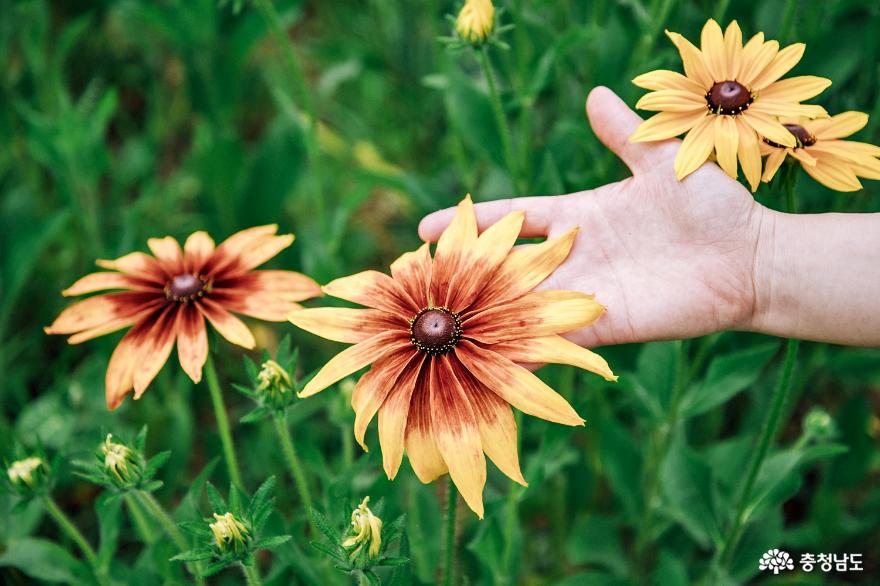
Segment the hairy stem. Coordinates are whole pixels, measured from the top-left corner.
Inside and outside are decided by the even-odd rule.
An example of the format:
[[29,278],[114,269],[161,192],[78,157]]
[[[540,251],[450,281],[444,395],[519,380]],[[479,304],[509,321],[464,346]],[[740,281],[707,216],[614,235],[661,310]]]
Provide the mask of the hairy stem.
[[302,506],[305,508],[312,535],[315,536],[319,535],[317,528],[314,523],[311,512],[313,503],[301,462],[295,449],[289,428],[283,415],[277,415],[273,417],[277,434],[281,443],[283,453],[298,492]]
[[249,566],[241,563],[239,564],[246,579],[248,586],[261,586],[262,582],[255,564]]
[[510,131],[497,88],[493,72],[486,47],[481,47],[477,52],[488,86],[491,105],[502,144],[503,153],[508,172],[516,188],[521,189],[518,167],[512,146]]
[[444,528],[444,550],[442,583],[445,586],[450,586],[454,583],[455,575],[456,523],[456,512],[458,496],[457,490],[450,475],[448,479],[447,496],[447,503]]
[[212,357],[209,354],[205,364],[206,381],[210,392],[225,459],[230,479],[237,487],[242,487],[242,482],[227,414]]
[[98,562],[96,552],[88,542],[80,531],[49,495],[45,495],[41,498],[47,511],[63,532],[76,544],[88,561],[96,571]]

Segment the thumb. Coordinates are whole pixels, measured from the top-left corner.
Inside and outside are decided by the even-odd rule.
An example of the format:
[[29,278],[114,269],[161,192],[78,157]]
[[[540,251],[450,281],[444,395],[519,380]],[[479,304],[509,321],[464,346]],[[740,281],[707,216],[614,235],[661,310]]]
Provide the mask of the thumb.
[[600,141],[622,159],[634,174],[649,169],[657,157],[656,146],[649,143],[630,143],[629,138],[644,120],[631,109],[612,91],[608,87],[598,86],[589,93],[586,103],[587,115],[592,128]]
[[[558,206],[563,196],[537,196],[506,199],[475,204],[475,211],[478,229],[483,231],[512,211],[521,210],[525,211],[525,218],[520,234],[520,238],[547,237],[555,220],[566,220],[565,216],[559,214]],[[449,208],[432,213],[421,220],[419,227],[419,235],[425,241],[429,242],[436,241],[452,220],[455,214],[456,208]]]

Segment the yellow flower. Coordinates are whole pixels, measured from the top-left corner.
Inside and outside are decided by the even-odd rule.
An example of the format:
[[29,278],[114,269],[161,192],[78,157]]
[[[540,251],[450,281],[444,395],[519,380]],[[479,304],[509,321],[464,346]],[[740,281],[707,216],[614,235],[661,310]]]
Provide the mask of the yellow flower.
[[131,480],[133,472],[130,467],[136,465],[131,461],[132,454],[131,450],[126,446],[112,441],[112,434],[108,434],[101,446],[101,451],[104,455],[104,464],[106,469],[110,472],[121,482],[127,482]]
[[292,324],[330,340],[356,344],[331,359],[306,385],[300,395],[311,396],[372,363],[372,369],[360,378],[350,401],[356,413],[355,436],[363,448],[366,428],[377,413],[384,470],[391,480],[397,475],[405,449],[417,477],[426,484],[448,472],[470,508],[483,517],[482,494],[486,479],[485,453],[508,477],[526,486],[518,461],[516,424],[510,406],[543,419],[568,425],[583,425],[583,421],[566,400],[524,367],[522,363],[562,363],[584,368],[611,380],[616,379],[604,359],[559,335],[590,325],[606,311],[591,295],[573,291],[532,291],[568,257],[577,229],[545,242],[512,250],[525,217],[522,211],[512,212],[478,235],[473,205],[469,196],[460,203],[455,218],[440,237],[432,260],[428,244],[397,259],[391,266],[391,277],[373,270],[334,280],[322,289],[329,295],[364,305],[370,309],[314,308],[291,313]]
[[215,543],[220,550],[224,550],[231,546],[233,550],[237,551],[246,545],[249,538],[248,528],[229,511],[223,515],[214,513],[215,522],[209,525],[214,537]]
[[778,41],[764,41],[763,33],[756,34],[743,47],[741,30],[734,20],[723,34],[718,23],[710,19],[702,29],[700,50],[679,34],[665,31],[679,51],[683,62],[685,75],[673,71],[657,70],[636,77],[633,81],[635,85],[652,91],[641,98],[635,106],[640,109],[661,112],[641,124],[629,140],[636,142],[664,140],[687,133],[675,160],[675,174],[680,181],[701,166],[714,152],[717,162],[730,177],[737,178],[737,158],[752,190],[756,190],[761,178],[760,138],[765,138],[788,147],[795,147],[795,139],[778,120],[777,116],[801,116],[812,118],[828,116],[823,107],[799,103],[819,94],[831,84],[830,80],[814,76],[802,76],[780,80],[802,57],[806,45],[798,42],[780,50]]
[[370,558],[374,558],[379,554],[381,546],[381,537],[382,521],[368,508],[369,496],[367,496],[351,515],[352,535],[345,539],[342,544],[347,549],[357,546],[350,554],[352,558],[356,557],[366,543],[369,547],[368,554]]
[[854,134],[868,123],[868,115],[862,112],[850,111],[826,119],[814,120],[803,118],[785,118],[779,119],[795,138],[796,144],[792,148],[764,139],[761,149],[762,154],[767,156],[762,180],[769,183],[787,156],[799,161],[803,169],[817,181],[832,189],[844,192],[855,191],[862,188],[859,177],[876,180],[880,179],[880,147],[868,143],[840,140]]
[[45,469],[45,464],[41,458],[37,457],[29,457],[22,460],[13,462],[7,470],[7,474],[10,481],[14,486],[25,486],[29,488],[33,487],[35,483],[37,473]]
[[493,30],[495,10],[491,0],[466,0],[456,20],[456,30],[463,39],[473,44],[479,44],[486,40]]

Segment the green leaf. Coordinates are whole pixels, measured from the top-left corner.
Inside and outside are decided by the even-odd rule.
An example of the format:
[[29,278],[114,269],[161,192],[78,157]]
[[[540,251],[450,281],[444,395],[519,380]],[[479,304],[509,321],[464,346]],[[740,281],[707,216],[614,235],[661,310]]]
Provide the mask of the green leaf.
[[333,547],[327,544],[320,542],[311,541],[310,545],[317,550],[341,562],[346,562],[347,558],[343,554],[343,550],[337,546],[338,547]]
[[725,403],[741,392],[754,384],[770,359],[778,350],[779,342],[771,342],[736,351],[713,359],[702,383],[691,388],[683,399],[681,412],[684,417],[693,417]]
[[261,420],[268,416],[271,412],[265,407],[259,406],[246,414],[239,419],[239,422],[245,424],[256,422]]
[[615,495],[621,502],[630,520],[635,521],[639,516],[643,503],[643,497],[641,493],[642,457],[642,447],[638,445],[628,432],[613,416],[598,418],[596,423],[597,429],[597,437],[603,468]]
[[623,553],[618,525],[610,518],[597,515],[590,515],[575,524],[566,543],[566,552],[569,561],[576,564],[593,564],[604,566],[618,575],[625,575],[627,571],[627,562]]
[[222,496],[213,484],[209,482],[206,482],[205,487],[209,502],[213,512],[223,515],[230,510]]
[[261,539],[255,543],[255,549],[270,549],[279,546],[288,542],[293,538],[289,535],[280,535],[278,536],[273,536]]
[[363,570],[363,574],[367,579],[369,583],[373,586],[381,586],[381,582],[379,578],[375,573],[368,569]]
[[392,567],[401,566],[408,564],[411,560],[407,557],[384,557],[379,560],[375,565],[382,566],[388,566]]
[[686,445],[679,434],[673,441],[661,469],[661,487],[665,505],[665,513],[680,523],[693,539],[704,548],[718,542],[721,538],[716,509],[715,482],[711,469],[702,457]]
[[147,480],[151,479],[161,467],[165,465],[170,458],[172,453],[170,450],[166,450],[157,454],[148,460],[144,472],[144,479]]
[[499,134],[489,97],[484,91],[477,89],[473,81],[453,69],[448,72],[449,82],[445,87],[444,96],[450,123],[468,146],[499,167],[504,167],[503,151]]
[[186,562],[206,560],[215,557],[215,553],[213,549],[208,547],[200,547],[176,555],[169,559],[169,561],[179,561]]
[[106,568],[109,564],[117,549],[118,540],[121,522],[121,501],[116,494],[105,492],[96,500],[95,506],[99,523],[100,545],[97,552],[99,566]]
[[8,541],[6,550],[0,557],[0,567],[14,567],[33,579],[55,582],[61,582],[76,585],[94,582],[90,570],[84,563],[79,561],[64,549],[53,542],[36,538],[25,538]]
[[311,508],[311,514],[317,528],[333,543],[338,545],[341,541],[341,536],[337,529],[335,528],[321,512],[314,508]]

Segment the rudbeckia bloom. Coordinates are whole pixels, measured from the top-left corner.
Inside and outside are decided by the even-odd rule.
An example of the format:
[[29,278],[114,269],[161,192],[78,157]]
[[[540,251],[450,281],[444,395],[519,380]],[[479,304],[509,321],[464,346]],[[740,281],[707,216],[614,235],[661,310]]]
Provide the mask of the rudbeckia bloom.
[[700,50],[678,33],[665,32],[679,50],[686,75],[667,70],[657,70],[636,77],[633,81],[635,85],[652,91],[641,98],[635,106],[640,109],[660,112],[641,124],[629,140],[636,142],[664,140],[687,133],[675,160],[676,177],[681,180],[701,166],[714,152],[717,162],[730,177],[737,178],[737,158],[752,190],[756,190],[761,177],[760,139],[765,138],[788,147],[795,147],[795,139],[778,120],[776,116],[802,116],[813,118],[827,115],[822,106],[799,104],[817,95],[831,84],[830,80],[814,76],[802,76],[780,80],[802,57],[806,45],[798,42],[780,50],[778,41],[764,41],[763,33],[756,34],[743,47],[741,30],[735,20],[730,23],[723,35],[719,24],[710,18],[702,29]]
[[862,186],[858,178],[880,179],[880,147],[866,143],[842,140],[863,128],[868,123],[868,115],[862,112],[850,111],[829,118],[816,120],[801,118],[784,118],[780,120],[797,141],[794,147],[787,147],[764,138],[761,146],[762,154],[767,156],[762,180],[769,183],[787,156],[799,161],[803,169],[817,181],[832,189],[845,192],[860,190]]
[[208,351],[206,320],[228,341],[249,349],[254,347],[255,341],[248,327],[230,311],[269,321],[283,321],[290,312],[301,307],[296,302],[321,294],[319,286],[311,279],[297,272],[272,270],[253,270],[293,243],[293,235],[276,235],[277,225],[266,225],[238,232],[217,246],[206,232],[198,231],[189,236],[183,248],[171,237],[148,239],[148,245],[153,254],[134,252],[115,260],[98,260],[97,265],[110,271],[87,275],[62,292],[65,297],[115,289],[124,290],[90,297],[65,309],[45,331],[50,334],[70,334],[69,342],[75,344],[131,326],[114,351],[106,372],[105,389],[108,408],[113,409],[119,406],[127,393],[133,390],[135,400],[141,396],[167,360],[175,341],[181,366],[194,382],[199,382]]
[[495,10],[491,0],[466,0],[456,20],[456,30],[461,36],[465,40],[473,44],[480,44],[491,34],[494,24],[494,18]]
[[459,206],[453,221],[440,237],[432,260],[428,243],[391,264],[391,276],[372,270],[335,280],[323,287],[325,293],[369,308],[315,308],[294,312],[289,319],[297,326],[328,339],[354,344],[330,360],[305,386],[300,396],[310,396],[371,363],[373,367],[359,380],[352,396],[355,438],[365,450],[364,433],[376,413],[384,468],[390,480],[396,476],[405,450],[417,477],[425,484],[448,472],[468,505],[482,518],[482,493],[486,478],[485,454],[510,478],[525,485],[518,461],[516,425],[510,406],[537,417],[568,425],[583,425],[583,421],[564,398],[518,363],[563,363],[582,367],[612,380],[616,379],[604,359],[559,335],[588,325],[604,314],[605,308],[590,295],[572,291],[531,291],[568,257],[577,229],[551,240],[511,251],[524,220],[523,211],[514,211],[478,235],[472,202],[468,196]]

